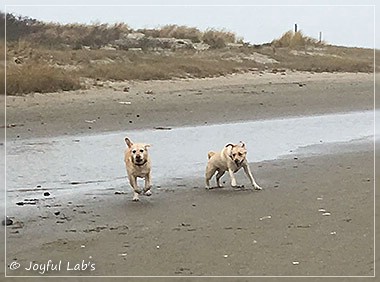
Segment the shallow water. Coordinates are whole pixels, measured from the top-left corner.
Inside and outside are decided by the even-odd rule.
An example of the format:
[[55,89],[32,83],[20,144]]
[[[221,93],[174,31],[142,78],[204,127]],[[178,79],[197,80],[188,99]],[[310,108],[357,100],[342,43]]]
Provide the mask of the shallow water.
[[[300,148],[317,144],[347,142],[358,139],[368,142],[373,141],[374,131],[374,115],[373,111],[338,114],[255,121],[238,123],[191,127],[175,128],[171,130],[147,130],[111,133],[87,136],[68,136],[27,140],[7,141],[6,176],[7,192],[11,202],[15,202],[17,197],[24,198],[37,192],[32,190],[38,187],[59,193],[84,192],[89,189],[98,191],[114,188],[121,190],[129,191],[123,159],[123,152],[125,148],[124,138],[127,134],[133,141],[153,144],[150,150],[153,166],[154,185],[166,185],[175,183],[188,176],[203,177],[208,150],[221,150],[226,143],[238,143],[241,139],[245,142],[248,149],[248,161],[253,162],[275,159],[295,151]],[[339,150],[339,146],[335,146],[334,152]],[[324,153],[319,147],[318,154]],[[325,153],[334,153],[330,151]]]

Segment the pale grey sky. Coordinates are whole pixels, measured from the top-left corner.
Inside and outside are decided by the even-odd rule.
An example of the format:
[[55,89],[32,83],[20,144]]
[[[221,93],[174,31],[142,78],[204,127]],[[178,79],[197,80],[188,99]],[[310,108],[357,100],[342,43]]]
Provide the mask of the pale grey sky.
[[222,28],[235,33],[253,44],[269,42],[279,37],[285,32],[293,28],[295,23],[306,35],[317,38],[321,31],[324,41],[336,45],[374,48],[375,42],[375,1],[262,1],[202,1],[198,0],[190,1],[124,1],[110,0],[106,1],[94,0],[90,1],[84,0],[51,1],[43,0],[5,0],[4,10],[14,13],[50,22],[69,23],[109,23],[124,22],[134,29],[157,27],[169,24],[187,25],[204,30],[208,28]]

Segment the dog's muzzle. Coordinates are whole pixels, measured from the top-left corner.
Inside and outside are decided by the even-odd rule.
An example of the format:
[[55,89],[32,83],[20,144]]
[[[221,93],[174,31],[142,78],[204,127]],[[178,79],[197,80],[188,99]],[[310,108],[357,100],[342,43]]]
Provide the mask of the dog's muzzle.
[[139,166],[143,166],[147,161],[148,160],[141,158],[137,158],[136,156],[134,163],[135,165]]

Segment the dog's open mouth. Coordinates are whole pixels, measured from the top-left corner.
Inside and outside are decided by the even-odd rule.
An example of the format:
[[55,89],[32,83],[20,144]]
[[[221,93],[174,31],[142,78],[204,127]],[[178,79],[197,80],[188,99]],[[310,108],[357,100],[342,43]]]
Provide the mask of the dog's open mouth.
[[141,166],[145,164],[146,162],[146,160],[144,159],[135,159],[134,163],[139,166]]

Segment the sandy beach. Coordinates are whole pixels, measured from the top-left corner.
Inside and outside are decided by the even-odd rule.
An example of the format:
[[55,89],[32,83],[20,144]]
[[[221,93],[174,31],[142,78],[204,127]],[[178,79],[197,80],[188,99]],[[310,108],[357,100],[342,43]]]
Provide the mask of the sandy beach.
[[[205,190],[203,175],[182,178],[174,185],[154,185],[152,198],[144,197],[138,204],[131,201],[131,192],[127,181],[122,192],[110,189],[57,198],[52,189],[46,197],[43,189],[35,191],[38,202],[34,205],[12,206],[15,215],[8,214],[14,223],[5,229],[7,276],[235,276],[225,281],[252,281],[253,278],[238,276],[275,276],[273,280],[286,276],[323,276],[313,280],[318,281],[327,276],[374,276],[374,263],[379,261],[379,256],[374,257],[374,160],[373,141],[365,142],[349,142],[338,144],[339,150],[331,149],[331,144],[319,145],[318,154],[310,154],[295,150],[294,156],[250,163],[256,179],[265,190],[233,189],[227,183],[225,188]],[[120,131],[161,128],[174,128],[186,126],[218,124],[243,121],[373,110],[374,74],[286,72],[286,74],[260,73],[240,74],[222,78],[164,81],[108,83],[93,89],[71,92],[27,95],[18,97],[8,96],[6,101],[7,127],[7,141],[53,139],[62,136],[83,136]],[[51,268],[47,271],[33,269],[47,264],[50,259]],[[239,173],[238,179],[245,182],[244,175]],[[9,268],[12,263],[20,268],[13,270]],[[260,144],[255,144],[255,150],[260,150]],[[10,193],[22,199],[22,194]],[[198,280],[183,277],[183,281]],[[147,279],[168,280],[156,277]],[[12,281],[19,278],[6,278]],[[86,279],[71,278],[78,281]]]
[[232,75],[228,77],[164,81],[104,83],[102,87],[80,91],[44,94],[33,94],[25,96],[8,96],[6,101],[7,125],[7,137],[12,139],[64,135],[84,135],[117,130],[129,130],[159,127],[198,125],[273,118],[288,116],[308,115],[373,109],[373,74],[357,73],[325,73],[289,72],[284,75],[280,73],[253,73]]

